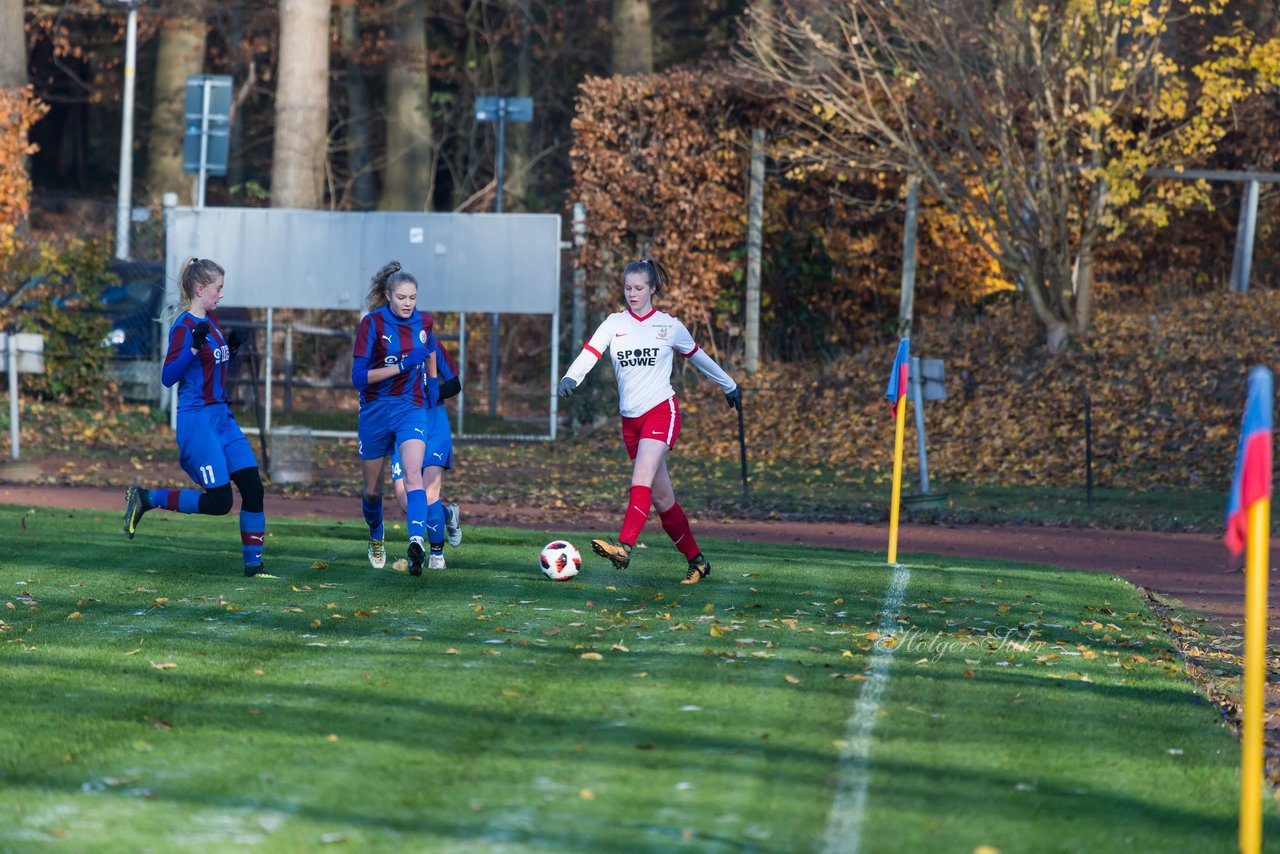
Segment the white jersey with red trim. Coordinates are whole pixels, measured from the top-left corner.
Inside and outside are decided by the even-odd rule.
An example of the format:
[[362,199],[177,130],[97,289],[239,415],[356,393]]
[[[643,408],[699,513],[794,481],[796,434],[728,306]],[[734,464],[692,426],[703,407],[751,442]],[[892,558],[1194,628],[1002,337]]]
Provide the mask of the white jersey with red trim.
[[628,309],[608,316],[597,329],[565,374],[579,385],[608,347],[610,351],[619,390],[619,406],[622,417],[633,417],[641,415],[674,395],[671,379],[673,352],[678,352],[728,393],[737,385],[711,358],[701,351],[682,322],[667,313],[655,310],[641,318]]

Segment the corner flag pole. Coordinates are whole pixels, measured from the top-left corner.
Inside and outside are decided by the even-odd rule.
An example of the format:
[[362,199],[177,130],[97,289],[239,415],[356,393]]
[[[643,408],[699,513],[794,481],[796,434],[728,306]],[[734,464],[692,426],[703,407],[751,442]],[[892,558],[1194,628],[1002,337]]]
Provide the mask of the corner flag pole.
[[1245,677],[1244,681],[1241,774],[1242,772],[1239,847],[1242,854],[1256,854],[1261,850],[1262,828],[1262,785],[1264,774],[1264,738],[1268,580],[1268,561],[1270,526],[1270,500],[1264,496],[1249,507],[1246,555]]
[[906,394],[909,383],[910,349],[908,338],[902,338],[899,342],[885,396],[892,404],[892,410],[895,420],[895,441],[891,507],[890,512],[890,535],[887,561],[890,565],[896,563],[900,503],[905,420]]
[[890,512],[890,535],[888,548],[887,563],[892,564],[896,563],[899,519],[904,441],[905,417],[905,399],[897,407],[895,418],[895,439],[891,505]]
[[1238,848],[1242,854],[1258,854],[1262,845],[1262,789],[1264,778],[1264,737],[1269,550],[1273,457],[1273,391],[1271,371],[1264,367],[1255,367],[1249,372],[1247,397],[1225,521],[1224,543],[1235,558],[1245,553],[1246,587],[1243,704],[1241,734],[1241,775]]

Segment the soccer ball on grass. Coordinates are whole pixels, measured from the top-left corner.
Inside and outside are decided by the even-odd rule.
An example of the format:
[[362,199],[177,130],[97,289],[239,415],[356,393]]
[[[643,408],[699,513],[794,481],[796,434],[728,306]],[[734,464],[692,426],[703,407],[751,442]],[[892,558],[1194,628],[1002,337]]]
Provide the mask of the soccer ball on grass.
[[580,552],[570,543],[563,540],[557,540],[547,544],[542,550],[540,556],[540,567],[543,573],[550,579],[554,581],[566,581],[578,575],[581,563]]

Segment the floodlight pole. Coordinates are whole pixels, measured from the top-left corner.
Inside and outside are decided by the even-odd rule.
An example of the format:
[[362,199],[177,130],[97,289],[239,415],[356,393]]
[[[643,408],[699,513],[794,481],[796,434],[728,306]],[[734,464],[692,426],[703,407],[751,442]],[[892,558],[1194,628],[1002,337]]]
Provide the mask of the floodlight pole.
[[[505,149],[505,128],[507,113],[507,98],[499,98],[497,114],[497,144],[495,206],[495,212],[501,214],[503,209],[504,161]],[[489,381],[488,413],[491,418],[496,417],[496,410],[498,393],[500,317],[499,313],[495,312],[491,314],[491,344]]]
[[[526,122],[532,121],[533,107],[532,99],[528,97],[505,97],[481,96],[476,100],[476,120],[482,122],[497,121],[497,154],[495,172],[496,191],[495,196],[495,213],[501,213],[503,209],[504,181],[505,128],[507,121]],[[490,379],[489,387],[489,416],[496,416],[499,364],[499,313],[493,312],[491,326]]]
[[122,104],[122,124],[121,133],[115,255],[116,259],[128,259],[130,251],[132,160],[134,96],[137,46],[137,8],[140,0],[116,0],[129,4],[126,31],[126,53],[124,71],[124,86]]

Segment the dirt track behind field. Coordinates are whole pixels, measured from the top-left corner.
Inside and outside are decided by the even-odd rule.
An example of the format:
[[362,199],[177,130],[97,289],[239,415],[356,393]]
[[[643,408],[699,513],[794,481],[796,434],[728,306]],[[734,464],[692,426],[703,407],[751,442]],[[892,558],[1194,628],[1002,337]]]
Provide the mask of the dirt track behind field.
[[[899,556],[922,554],[1028,562],[1119,575],[1140,586],[1174,598],[1211,617],[1225,629],[1238,631],[1243,617],[1244,575],[1230,566],[1221,538],[1212,535],[1019,526],[939,526],[903,525],[899,534]],[[702,518],[691,520],[696,535],[734,540],[831,547],[885,553],[889,533],[886,525]],[[0,484],[0,504],[78,509],[123,510],[123,490],[116,489]],[[543,531],[552,537],[563,533],[555,521],[564,515],[541,509],[465,503],[462,507],[462,526],[503,526]],[[267,517],[360,519],[359,497],[319,496],[297,498],[267,494]],[[573,521],[574,529],[614,530],[618,521],[610,516],[578,516]],[[1280,625],[1280,581],[1273,570],[1269,594],[1271,626]]]

